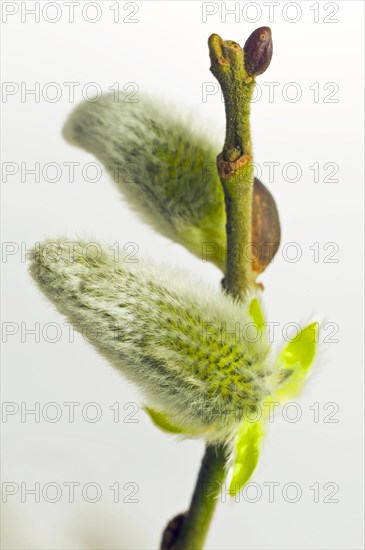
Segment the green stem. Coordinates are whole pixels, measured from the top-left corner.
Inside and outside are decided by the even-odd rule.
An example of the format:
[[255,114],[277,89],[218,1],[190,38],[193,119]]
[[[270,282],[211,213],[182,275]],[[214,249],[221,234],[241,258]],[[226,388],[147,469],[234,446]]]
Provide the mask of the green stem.
[[205,452],[189,509],[184,520],[176,545],[174,546],[174,550],[202,550],[217,503],[222,484],[226,475],[226,454],[222,445],[217,446],[207,446]]
[[[222,40],[218,35],[212,35],[209,39],[209,46],[212,72],[220,82],[225,100],[226,120],[226,136],[222,153],[217,158],[217,165],[225,196],[227,224],[227,261],[225,278],[223,284],[225,291],[240,301],[251,284],[255,284],[252,268],[252,260],[247,253],[252,241],[252,222],[253,165],[249,118],[250,114],[250,103],[255,83],[253,77],[248,75],[244,66],[244,56],[242,48],[235,42]],[[161,548],[165,550],[202,550],[226,474],[226,453],[223,445],[207,446],[189,509],[184,516],[180,515],[173,519],[165,530]]]
[[238,299],[242,299],[246,291],[254,282],[254,276],[252,268],[252,207],[254,171],[250,127],[250,104],[255,84],[254,78],[248,74],[245,68],[243,51],[239,44],[232,41],[223,41],[219,36],[214,34],[209,38],[209,44],[211,63],[211,71],[220,83],[224,97],[226,114],[226,135],[223,150],[216,160],[219,174],[224,191],[226,207],[227,254],[224,284],[225,290]]

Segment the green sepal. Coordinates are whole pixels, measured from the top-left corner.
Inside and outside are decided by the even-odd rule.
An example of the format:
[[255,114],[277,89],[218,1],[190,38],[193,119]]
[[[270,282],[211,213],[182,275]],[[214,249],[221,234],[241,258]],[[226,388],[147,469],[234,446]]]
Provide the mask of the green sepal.
[[259,457],[261,441],[264,435],[264,423],[261,421],[250,423],[245,421],[241,426],[236,437],[235,446],[235,453],[232,477],[229,488],[229,493],[232,497],[236,495],[248,481],[255,470]]
[[265,321],[264,317],[259,300],[255,297],[251,302],[249,308],[249,313],[254,322],[260,330],[264,328],[265,326]]
[[251,301],[249,307],[249,314],[253,321],[256,327],[259,336],[262,341],[264,345],[268,344],[268,340],[264,314],[261,307],[261,304],[258,298],[254,297]]
[[272,397],[274,401],[276,397],[280,401],[297,396],[300,392],[316,355],[318,334],[318,323],[314,322],[301,330],[296,337],[292,339],[279,355],[276,361],[276,369],[281,370],[290,369],[292,373]]
[[145,405],[144,410],[149,416],[155,426],[159,428],[163,431],[168,433],[177,434],[181,434],[185,433],[183,429],[172,424],[168,419],[167,415],[146,406]]

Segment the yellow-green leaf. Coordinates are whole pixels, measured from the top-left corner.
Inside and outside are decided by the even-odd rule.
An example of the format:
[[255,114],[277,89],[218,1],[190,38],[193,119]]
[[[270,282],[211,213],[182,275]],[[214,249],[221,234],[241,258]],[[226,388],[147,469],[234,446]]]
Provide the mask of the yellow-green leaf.
[[244,422],[241,427],[237,436],[235,446],[235,455],[233,467],[233,473],[229,489],[230,496],[234,496],[247,483],[255,469],[258,461],[261,441],[264,434],[263,423],[262,421],[252,423]]
[[170,422],[165,414],[145,406],[144,409],[147,413],[152,421],[157,427],[166,432],[175,434],[179,434],[184,433],[183,429],[176,426]]
[[259,300],[255,297],[251,302],[249,307],[249,311],[250,315],[255,323],[259,329],[263,329],[265,325],[265,321],[264,317]]
[[281,387],[273,396],[273,400],[275,398],[282,400],[294,397],[299,394],[304,382],[313,363],[317,347],[318,323],[314,322],[309,325],[300,331],[296,337],[292,339],[279,355],[277,359],[277,369],[290,369],[292,373]]

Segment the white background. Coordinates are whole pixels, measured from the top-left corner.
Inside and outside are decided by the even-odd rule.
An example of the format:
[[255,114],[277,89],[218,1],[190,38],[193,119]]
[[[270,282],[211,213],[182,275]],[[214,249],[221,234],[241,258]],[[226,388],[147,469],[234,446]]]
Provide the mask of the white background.
[[[3,97],[3,162],[16,162],[20,171],[2,183],[3,242],[29,249],[41,239],[63,235],[122,243],[137,242],[141,253],[185,267],[218,286],[222,273],[151,230],[132,214],[106,173],[94,184],[84,180],[80,169],[94,157],[63,142],[60,128],[77,102],[83,99],[82,86],[95,81],[105,91],[115,83],[136,82],[142,95],[145,91],[175,102],[177,110],[189,112],[217,138],[218,153],[224,137],[224,107],[218,93],[202,100],[202,84],[216,82],[210,72],[206,38],[213,32],[242,43],[257,26],[271,25],[275,53],[269,70],[258,79],[263,94],[251,110],[256,163],[281,162],[272,184],[268,182],[268,169],[263,167],[262,178],[275,196],[281,216],[284,243],[297,242],[303,252],[296,264],[283,259],[283,247],[262,278],[265,288],[264,300],[269,320],[281,322],[316,320],[338,324],[337,343],[323,343],[331,331],[320,333],[321,351],[313,376],[299,400],[303,417],[294,424],[277,415],[267,434],[251,492],[237,502],[220,503],[207,542],[208,549],[362,549],[362,406],[363,402],[362,237],[363,11],[363,2],[297,2],[294,7],[285,2],[275,7],[274,20],[270,21],[268,7],[261,3],[238,2],[238,15],[223,19],[221,3],[211,3],[216,13],[203,22],[201,2],[138,2],[137,24],[122,21],[133,9],[120,2],[120,23],[114,23],[110,2],[98,2],[101,17],[95,24],[82,18],[82,0],[71,24],[65,2],[58,2],[60,21],[51,23],[58,13],[52,5],[38,23],[23,8],[34,8],[34,2],[2,2],[2,9],[20,8],[3,23],[3,80],[31,90],[38,81],[42,91],[49,82],[57,82],[63,92],[58,102],[19,93]],[[41,416],[38,424],[30,414],[23,423],[19,412],[2,423],[3,453],[2,481],[18,483],[20,490],[3,505],[2,543],[4,549],[156,549],[166,521],[187,507],[203,451],[202,441],[178,442],[157,430],[142,411],[136,413],[137,423],[122,422],[132,409],[122,410],[127,403],[139,403],[138,392],[113,371],[79,335],[70,343],[64,320],[33,286],[20,252],[3,258],[2,320],[20,329],[3,344],[2,400],[33,408],[35,402],[61,404],[62,418],[54,424]],[[20,482],[30,487],[55,481],[64,489],[59,503],[35,502],[31,495],[21,502]],[[56,161],[61,167],[61,178],[55,183],[20,174],[22,161],[26,169]],[[59,323],[63,333],[56,344],[24,333],[24,328],[32,328],[38,322],[41,328],[50,323]],[[97,504],[84,501],[80,489],[88,482],[98,483],[103,495]],[[322,169],[317,183],[309,166],[338,163],[337,183],[322,181],[331,172]],[[83,405],[97,401],[103,413],[100,422],[89,423],[81,415]],[[291,482],[298,484],[303,492],[297,503],[285,501],[282,487]],[[303,176],[295,183],[281,171],[288,161],[300,164]],[[330,242],[338,243],[337,263],[326,263],[324,246]],[[138,484],[138,503],[122,502],[131,490],[122,489],[127,481]],[[335,423],[324,422],[329,402],[338,404]],[[75,181],[70,183],[65,162],[80,162]],[[74,423],[69,423],[66,402],[79,402]],[[323,502],[331,492],[328,482],[338,484],[337,503]],[[74,503],[69,503],[66,482],[78,482]],[[300,85],[301,99],[291,103],[295,90],[284,86],[292,81]],[[110,485],[120,482],[121,502],[114,503]],[[323,89],[328,82],[336,83],[335,103],[324,100],[334,88]],[[121,421],[115,424],[110,406],[120,403]],[[72,102],[65,82],[80,82]],[[268,482],[278,482],[273,503],[269,502]],[[273,101],[269,102],[268,82],[278,82]],[[318,504],[310,487],[317,482],[320,488]],[[319,243],[319,261],[315,262],[312,244]],[[318,402],[319,422],[314,422],[313,404]],[[311,86],[317,82],[320,92],[316,102]],[[95,20],[96,12],[92,6],[85,16]],[[255,488],[263,492],[255,504]],[[325,16],[338,22],[323,22]],[[279,328],[276,344],[282,340]]]

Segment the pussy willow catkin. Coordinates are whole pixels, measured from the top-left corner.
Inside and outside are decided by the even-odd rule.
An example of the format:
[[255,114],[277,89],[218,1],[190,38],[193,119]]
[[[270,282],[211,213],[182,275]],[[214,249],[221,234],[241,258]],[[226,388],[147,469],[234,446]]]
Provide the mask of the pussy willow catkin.
[[242,304],[196,280],[185,272],[164,266],[160,268],[149,262],[128,263],[126,256],[116,259],[112,253],[103,249],[100,245],[81,242],[77,244],[61,240],[44,242],[33,251],[30,269],[32,276],[41,289],[57,308],[80,331],[86,327],[87,338],[117,369],[140,388],[147,405],[163,413],[186,433],[195,436],[200,436],[211,442],[224,441],[231,436],[248,411],[254,411],[280,384],[283,375],[273,369],[268,339],[259,337],[249,310],[252,295]]
[[[114,94],[105,94],[96,102],[85,102],[79,105],[70,116],[63,129],[64,137],[71,143],[80,147],[93,154],[106,168],[131,206],[151,225],[160,233],[183,245],[200,258],[211,261],[225,271],[226,219],[223,189],[216,168],[216,156],[220,149],[207,133],[197,128],[196,122],[186,117],[179,117],[171,106],[161,104],[151,98],[138,96],[138,102],[130,102],[127,96],[121,95],[117,101]],[[272,196],[263,184],[255,178],[253,204],[253,239],[258,247],[254,248],[253,270],[258,273],[264,270],[277,250],[280,240],[280,227],[278,213]]]

